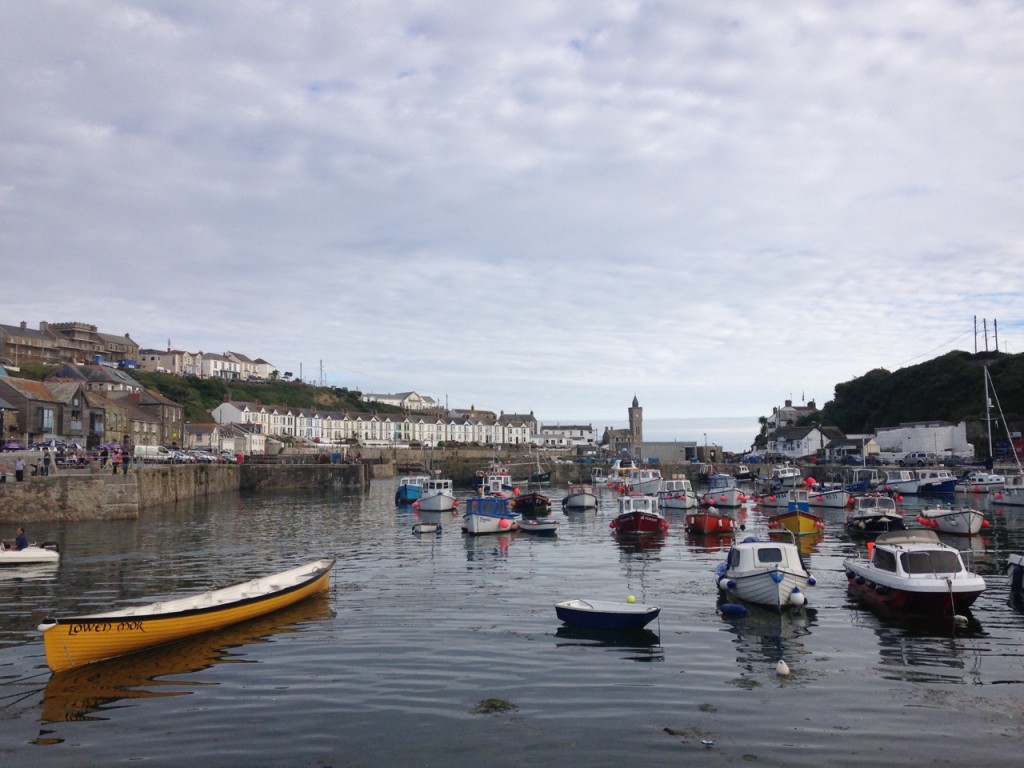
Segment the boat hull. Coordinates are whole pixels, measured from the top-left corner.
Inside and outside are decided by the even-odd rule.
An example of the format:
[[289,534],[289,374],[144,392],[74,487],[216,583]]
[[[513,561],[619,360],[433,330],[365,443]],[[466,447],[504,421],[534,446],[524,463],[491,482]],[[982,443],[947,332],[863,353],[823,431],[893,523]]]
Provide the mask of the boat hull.
[[660,515],[655,513],[634,511],[618,515],[613,522],[614,531],[621,535],[646,535],[665,534],[668,529],[668,522]]
[[906,530],[907,526],[902,516],[897,516],[882,514],[875,515],[853,515],[847,518],[845,530],[852,535],[875,535],[892,531]]
[[524,518],[518,522],[518,528],[520,531],[537,535],[547,535],[552,536],[557,534],[559,523],[560,522],[549,517],[542,517],[538,518]]
[[801,574],[780,570],[760,572],[738,575],[727,575],[726,592],[733,597],[746,602],[779,609],[806,604],[802,601],[794,599],[794,593],[799,594],[803,593],[807,586],[807,577]]
[[32,546],[19,550],[6,549],[0,550],[0,566],[40,564],[59,564],[60,556],[59,551],[56,547],[40,546]]
[[734,520],[730,517],[710,512],[688,513],[685,518],[685,529],[688,533],[711,534],[728,533],[734,531]]
[[438,493],[436,494],[424,494],[417,503],[419,510],[425,512],[445,512],[454,510],[457,504],[456,498],[452,495],[444,493]]
[[567,510],[577,510],[596,509],[597,505],[597,497],[592,493],[581,492],[567,496],[563,501],[563,508]]
[[48,620],[41,625],[48,667],[55,672],[161,645],[226,627],[282,609],[328,589],[333,560],[323,559],[299,568],[197,596],[105,613]]
[[984,584],[967,588],[958,587],[956,583],[951,587],[944,581],[936,585],[928,585],[938,587],[926,591],[879,584],[874,581],[870,572],[858,572],[848,565],[846,571],[848,582],[848,592],[851,596],[858,597],[878,608],[903,613],[949,615],[967,610],[985,589]]
[[984,524],[984,516],[980,511],[971,509],[925,509],[918,514],[917,521],[926,527],[941,533],[970,536],[977,535],[981,530]]
[[660,615],[660,607],[638,604],[575,600],[559,602],[555,605],[557,617],[568,625],[593,629],[643,629]]
[[769,527],[783,528],[799,535],[819,533],[824,530],[825,526],[822,518],[807,511],[801,510],[788,510],[769,518]]

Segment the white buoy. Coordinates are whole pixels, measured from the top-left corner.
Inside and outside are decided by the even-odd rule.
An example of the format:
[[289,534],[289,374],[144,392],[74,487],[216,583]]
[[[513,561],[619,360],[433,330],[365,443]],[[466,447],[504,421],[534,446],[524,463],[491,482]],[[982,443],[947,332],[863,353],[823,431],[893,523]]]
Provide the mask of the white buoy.
[[967,617],[963,615],[957,614],[953,616],[954,623],[959,627],[965,627],[968,625],[969,621]]
[[778,676],[789,676],[790,670],[787,663],[783,660],[779,660],[776,666],[776,672]]

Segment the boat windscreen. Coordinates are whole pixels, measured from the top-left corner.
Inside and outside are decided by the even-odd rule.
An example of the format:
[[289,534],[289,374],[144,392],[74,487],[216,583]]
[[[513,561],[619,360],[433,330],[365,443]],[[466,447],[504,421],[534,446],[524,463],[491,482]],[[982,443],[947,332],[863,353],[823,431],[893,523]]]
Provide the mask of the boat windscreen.
[[757,559],[759,563],[778,563],[783,561],[782,549],[773,547],[770,548],[766,547],[757,549]]
[[956,552],[940,550],[930,550],[928,551],[902,552],[900,556],[901,564],[906,573],[911,574],[956,573],[964,570],[961,561]]

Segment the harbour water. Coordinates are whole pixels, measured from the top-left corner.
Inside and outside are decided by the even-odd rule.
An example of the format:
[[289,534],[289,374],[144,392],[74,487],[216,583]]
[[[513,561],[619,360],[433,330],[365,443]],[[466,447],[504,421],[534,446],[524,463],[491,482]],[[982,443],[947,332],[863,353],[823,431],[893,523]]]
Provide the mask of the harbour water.
[[[451,515],[442,516],[440,534],[414,534],[417,513],[393,505],[394,482],[374,481],[368,493],[226,496],[147,512],[139,521],[72,523],[29,531],[33,538],[61,541],[60,567],[0,572],[0,758],[5,766],[157,765],[252,766],[676,766],[680,764],[790,766],[1000,765],[1017,760],[1024,742],[1024,611],[1012,601],[1004,571],[1007,554],[1024,550],[1024,508],[999,508],[987,497],[971,496],[990,522],[980,538],[947,541],[969,552],[970,564],[989,581],[966,628],[879,617],[849,599],[841,561],[864,547],[843,533],[840,512],[829,513],[823,537],[806,545],[806,562],[818,580],[805,613],[784,616],[761,610],[742,618],[719,614],[713,572],[730,542],[686,535],[677,516],[665,538],[642,548],[613,538],[614,496],[602,496],[599,510],[565,516],[559,508],[563,489],[550,488],[561,529],[551,538],[519,533],[467,537]],[[92,612],[233,583],[325,556],[338,557],[329,595],[257,621],[172,646],[51,676],[36,626],[44,616]],[[662,605],[661,617],[648,631],[619,637],[569,630],[555,618],[554,602],[574,597],[626,600]],[[754,507],[743,512],[748,532],[765,532],[766,516]],[[792,671],[787,678],[775,674],[781,658]]]

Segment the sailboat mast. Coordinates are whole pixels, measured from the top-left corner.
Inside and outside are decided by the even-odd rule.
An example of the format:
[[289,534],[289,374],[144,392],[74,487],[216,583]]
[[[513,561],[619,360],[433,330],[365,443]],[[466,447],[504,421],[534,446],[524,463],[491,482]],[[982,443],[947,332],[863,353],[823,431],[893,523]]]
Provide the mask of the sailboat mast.
[[992,406],[991,399],[989,395],[989,375],[988,367],[984,365],[985,400],[988,443],[988,453],[987,458],[993,458],[991,419],[991,410]]

